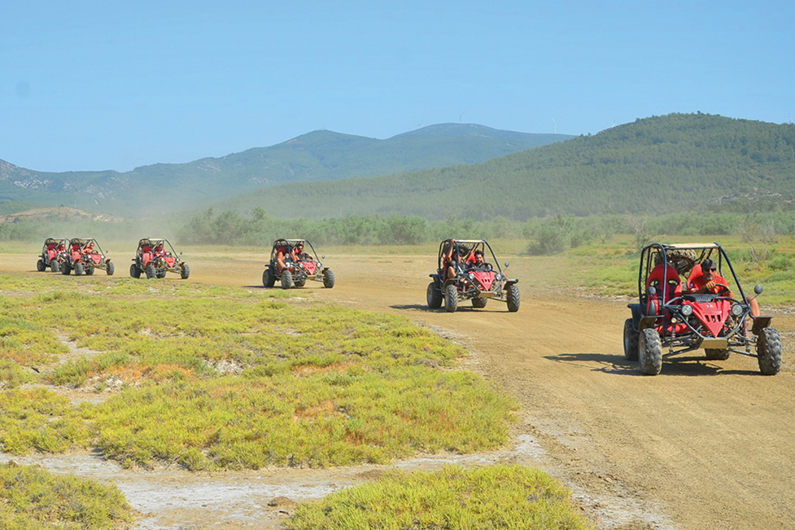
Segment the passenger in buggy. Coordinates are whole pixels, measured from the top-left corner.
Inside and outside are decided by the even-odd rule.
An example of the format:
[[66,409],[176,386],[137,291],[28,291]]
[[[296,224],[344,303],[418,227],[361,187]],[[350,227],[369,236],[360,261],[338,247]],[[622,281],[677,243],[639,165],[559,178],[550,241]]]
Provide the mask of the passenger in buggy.
[[312,259],[308,254],[304,252],[304,247],[303,242],[296,243],[296,245],[292,253],[293,260],[297,262],[298,261],[304,261]]

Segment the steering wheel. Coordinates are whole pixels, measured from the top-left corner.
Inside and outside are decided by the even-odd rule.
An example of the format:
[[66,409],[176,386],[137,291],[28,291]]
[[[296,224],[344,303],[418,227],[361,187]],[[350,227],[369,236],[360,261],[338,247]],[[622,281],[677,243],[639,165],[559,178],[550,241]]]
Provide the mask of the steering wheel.
[[720,283],[715,283],[715,287],[718,291],[717,295],[722,296],[727,296],[731,292],[728,286],[724,284]]

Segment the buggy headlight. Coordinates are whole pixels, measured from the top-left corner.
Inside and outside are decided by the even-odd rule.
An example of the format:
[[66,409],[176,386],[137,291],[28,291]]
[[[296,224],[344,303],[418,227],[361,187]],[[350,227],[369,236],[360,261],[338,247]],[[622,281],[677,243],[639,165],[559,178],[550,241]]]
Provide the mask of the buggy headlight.
[[739,304],[734,304],[731,308],[731,314],[736,317],[737,317],[741,316],[744,311],[744,308]]
[[469,272],[468,277],[469,275],[470,280],[474,280],[475,276],[473,272]]
[[688,317],[692,315],[693,313],[693,308],[692,306],[688,304],[683,304],[680,311],[683,316]]

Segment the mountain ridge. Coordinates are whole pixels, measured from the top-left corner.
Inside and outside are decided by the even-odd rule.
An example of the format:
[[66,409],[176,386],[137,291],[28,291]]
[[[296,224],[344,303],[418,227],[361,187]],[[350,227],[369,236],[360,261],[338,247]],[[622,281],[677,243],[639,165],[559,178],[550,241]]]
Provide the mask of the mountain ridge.
[[324,130],[313,131],[269,147],[257,147],[219,157],[206,157],[182,164],[160,163],[137,167],[128,172],[100,171],[38,172],[0,160],[0,200],[15,201],[53,206],[59,204],[126,215],[157,212],[163,206],[150,206],[152,196],[178,209],[211,202],[275,185],[318,180],[335,180],[353,177],[368,177],[459,164],[471,164],[517,151],[571,138],[567,135],[520,133],[467,124],[440,124],[401,134],[382,140]]

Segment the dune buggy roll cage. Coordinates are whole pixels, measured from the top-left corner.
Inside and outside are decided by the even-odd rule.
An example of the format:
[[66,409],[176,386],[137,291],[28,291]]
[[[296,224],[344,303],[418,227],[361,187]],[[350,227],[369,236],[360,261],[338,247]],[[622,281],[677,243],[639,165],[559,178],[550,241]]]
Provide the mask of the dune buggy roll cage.
[[100,255],[105,256],[105,252],[101,248],[98,242],[93,238],[72,238],[69,242],[68,250],[71,251],[71,247],[76,243],[80,245],[80,251],[83,252],[86,246],[90,243],[92,243],[94,248]]
[[[452,238],[444,240],[440,243],[437,266],[438,269],[442,275],[445,266],[444,257],[451,244],[453,244],[453,254],[458,253],[460,259],[464,259],[468,255],[476,250],[480,250],[484,252],[484,260],[491,264],[493,269],[502,274],[502,270],[498,261],[489,243],[485,240],[455,240],[455,243],[452,242]],[[491,256],[491,261],[486,259],[486,249]],[[463,267],[463,263],[459,262],[459,266]]]
[[181,255],[181,252],[177,252],[173,246],[170,241],[165,238],[151,237],[146,237],[139,240],[137,251],[140,251],[143,247],[148,246],[153,250],[160,244],[167,245],[170,250],[171,254],[176,257]]
[[308,246],[315,262],[320,262],[317,253],[311,243],[307,239],[293,238],[280,238],[273,242],[270,260],[272,262],[276,261],[276,256],[278,248],[285,248],[285,257],[289,259],[292,251],[298,243],[304,244],[304,250],[306,253],[306,247]]

